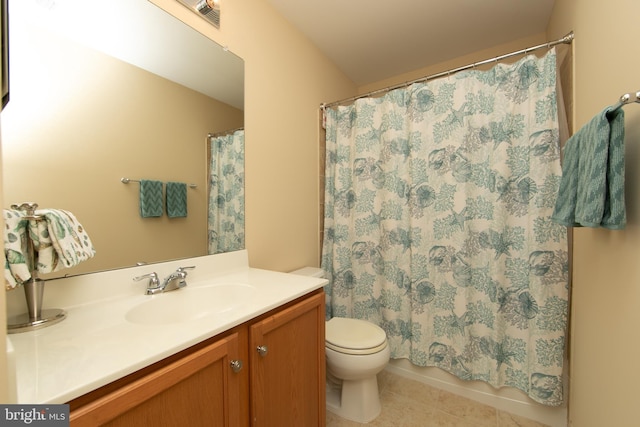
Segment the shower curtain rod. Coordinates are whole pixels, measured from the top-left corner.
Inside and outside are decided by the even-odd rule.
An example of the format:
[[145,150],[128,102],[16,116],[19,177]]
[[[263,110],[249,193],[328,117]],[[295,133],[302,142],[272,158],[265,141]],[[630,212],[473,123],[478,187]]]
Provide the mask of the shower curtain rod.
[[244,127],[240,127],[235,129],[223,131],[218,133],[208,133],[207,138],[212,138],[230,135],[238,131],[243,130],[244,130]]
[[572,30],[570,33],[557,40],[534,46],[495,57],[438,73],[400,84],[373,91],[360,95],[329,103],[320,104],[322,109],[368,97],[378,94],[409,86],[416,83],[420,83],[437,78],[450,75],[462,71],[486,64],[503,60],[515,56],[523,54],[527,54],[536,50],[547,48],[547,49],[559,44],[571,44],[574,39],[574,34]]

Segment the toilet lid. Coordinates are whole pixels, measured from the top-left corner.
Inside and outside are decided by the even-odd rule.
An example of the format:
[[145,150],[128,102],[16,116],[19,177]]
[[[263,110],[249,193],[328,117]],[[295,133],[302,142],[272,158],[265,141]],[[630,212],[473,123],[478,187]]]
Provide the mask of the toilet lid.
[[325,337],[327,347],[339,352],[355,354],[369,354],[377,352],[383,349],[386,345],[386,334],[384,330],[378,326],[370,322],[358,319],[335,317],[326,322]]

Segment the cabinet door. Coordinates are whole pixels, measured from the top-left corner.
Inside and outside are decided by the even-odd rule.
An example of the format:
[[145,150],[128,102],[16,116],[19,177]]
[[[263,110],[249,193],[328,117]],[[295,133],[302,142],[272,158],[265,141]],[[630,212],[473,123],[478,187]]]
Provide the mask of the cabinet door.
[[325,382],[324,293],[319,293],[250,326],[250,344],[252,425],[258,427],[312,427],[325,425]]
[[124,426],[129,427],[168,426],[219,426],[232,427],[246,425],[246,407],[241,406],[245,400],[240,399],[240,394],[246,387],[241,384],[242,378],[247,381],[247,366],[236,373],[232,364],[240,353],[239,333],[234,333],[190,354],[96,400],[75,410],[70,414],[71,426]]

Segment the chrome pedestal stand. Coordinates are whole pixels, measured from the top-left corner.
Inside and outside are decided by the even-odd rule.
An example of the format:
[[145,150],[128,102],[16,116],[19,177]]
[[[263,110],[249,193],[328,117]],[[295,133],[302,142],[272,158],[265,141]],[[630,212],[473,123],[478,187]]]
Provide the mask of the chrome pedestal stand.
[[33,279],[23,284],[27,305],[28,312],[8,319],[8,333],[16,333],[30,331],[52,325],[62,320],[66,317],[66,311],[59,309],[48,309],[42,310],[42,305],[44,290],[44,281],[37,279]]
[[[44,291],[44,281],[38,278],[35,259],[35,252],[32,241],[27,230],[26,247],[28,252],[25,254],[31,273],[31,278],[27,282],[23,283],[28,313],[8,318],[7,325],[8,333],[14,333],[30,331],[52,325],[62,320],[66,317],[66,311],[59,309],[50,309],[42,310],[42,306]],[[24,218],[30,221],[38,221],[44,217],[34,214],[38,206],[37,203],[28,202],[20,205],[12,205],[11,208],[26,211]]]

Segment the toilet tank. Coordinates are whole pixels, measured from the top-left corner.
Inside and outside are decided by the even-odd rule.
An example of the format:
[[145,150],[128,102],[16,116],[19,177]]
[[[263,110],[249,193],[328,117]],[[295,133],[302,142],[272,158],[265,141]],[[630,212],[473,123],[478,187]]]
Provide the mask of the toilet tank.
[[289,273],[294,274],[305,276],[308,276],[320,278],[324,278],[324,272],[320,268],[314,267],[305,267],[291,272]]

